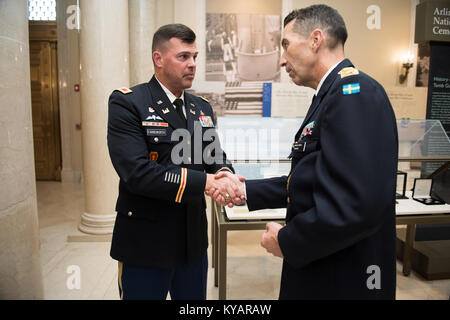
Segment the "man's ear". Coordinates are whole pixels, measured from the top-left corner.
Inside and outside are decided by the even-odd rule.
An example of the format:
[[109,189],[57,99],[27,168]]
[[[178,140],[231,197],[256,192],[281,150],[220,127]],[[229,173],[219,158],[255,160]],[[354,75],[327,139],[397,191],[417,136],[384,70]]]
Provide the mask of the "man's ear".
[[153,61],[156,67],[162,68],[163,64],[163,57],[161,52],[159,51],[155,51],[152,53]]
[[316,54],[320,47],[324,42],[324,34],[322,30],[320,29],[316,29],[314,30],[313,30],[310,36],[310,42],[311,48]]

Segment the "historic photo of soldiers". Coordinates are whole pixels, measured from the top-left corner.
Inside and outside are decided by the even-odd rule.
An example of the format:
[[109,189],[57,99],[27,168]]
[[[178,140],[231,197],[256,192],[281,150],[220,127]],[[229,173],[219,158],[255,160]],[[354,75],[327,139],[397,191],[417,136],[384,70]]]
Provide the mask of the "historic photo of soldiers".
[[241,14],[206,13],[206,68],[205,81],[222,81],[226,83],[225,92],[225,110],[221,113],[225,116],[260,116],[262,112],[262,83],[268,81],[280,81],[280,68],[279,64],[280,52],[281,20],[279,15]]

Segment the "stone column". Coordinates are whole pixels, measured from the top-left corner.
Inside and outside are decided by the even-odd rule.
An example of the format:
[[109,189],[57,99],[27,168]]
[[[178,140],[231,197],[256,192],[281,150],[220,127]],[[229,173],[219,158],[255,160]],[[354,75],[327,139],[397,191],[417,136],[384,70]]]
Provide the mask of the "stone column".
[[[282,0],[282,4],[281,23],[281,31],[282,33],[284,29],[283,24],[284,19],[294,8],[293,7],[292,0]],[[287,72],[286,73],[285,68],[280,68],[280,82],[283,83],[293,83]],[[280,57],[283,53],[283,50],[284,49],[280,48]]]
[[28,15],[27,0],[1,0],[0,5],[0,153],[0,288],[0,299],[43,299],[43,285],[39,246],[39,233],[37,209],[33,141],[33,129],[31,115],[30,64],[29,58],[28,27]]
[[196,44],[199,54],[196,63],[196,72],[195,81],[205,81],[206,47],[205,43],[206,19],[206,7],[205,0],[174,0],[174,23],[181,23],[186,25],[192,29],[196,34]]
[[118,192],[118,177],[111,163],[107,146],[108,96],[116,88],[129,86],[129,68],[128,5],[128,0],[80,0],[80,18],[81,22],[80,39],[80,61],[82,134],[85,204],[85,211],[82,215],[79,228],[82,232],[99,235],[111,233],[115,218],[115,204]]
[[152,41],[153,35],[156,30],[156,0],[129,0],[129,43],[130,65],[130,86],[149,81],[154,72],[152,58]]
[[57,52],[58,66],[58,88],[60,117],[61,139],[62,166],[61,177],[62,182],[80,182],[81,178],[81,139],[80,132],[76,130],[75,124],[80,121],[80,93],[74,91],[74,85],[79,83],[79,76],[80,70],[78,33],[76,16],[77,0],[58,0],[56,3],[56,18],[58,34]]

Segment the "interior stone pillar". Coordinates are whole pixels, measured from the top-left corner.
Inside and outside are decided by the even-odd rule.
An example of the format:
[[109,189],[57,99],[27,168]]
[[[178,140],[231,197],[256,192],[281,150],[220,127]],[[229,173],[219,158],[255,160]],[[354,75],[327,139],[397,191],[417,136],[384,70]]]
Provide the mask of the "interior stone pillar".
[[71,152],[72,140],[72,130],[71,115],[72,109],[70,104],[71,98],[70,74],[69,65],[69,54],[67,36],[68,30],[66,21],[68,17],[66,13],[68,5],[68,0],[61,0],[56,2],[56,18],[58,34],[57,46],[58,46],[57,54],[58,64],[58,91],[60,115],[61,141],[61,155],[62,161],[61,180],[62,182],[73,181],[72,156]]
[[130,86],[149,81],[154,72],[152,58],[152,41],[153,35],[156,30],[156,0],[129,0],[129,43],[130,65]]
[[81,105],[84,182],[85,202],[85,211],[82,215],[79,228],[82,232],[101,235],[111,233],[115,218],[115,204],[118,193],[118,177],[111,163],[107,146],[107,139],[108,97],[115,88],[129,87],[129,53],[128,18],[128,0],[80,0],[80,18],[81,22],[80,39],[80,56],[81,68],[80,72],[81,86]]
[[[294,8],[293,7],[292,0],[282,0],[282,4],[281,23],[281,31],[282,33],[284,29],[283,24],[284,19]],[[285,68],[280,68],[280,82],[283,83],[293,83],[287,72],[286,73]],[[282,47],[280,51],[280,57],[283,53]]]
[[174,0],[174,23],[181,23],[186,25],[192,29],[196,34],[196,44],[199,54],[196,61],[196,72],[195,81],[205,81],[206,49],[205,41],[206,23],[206,7],[205,0]]
[[30,68],[28,34],[28,12],[26,0],[1,0],[0,5],[0,153],[0,288],[0,299],[43,299],[43,285],[39,246],[39,233],[37,209],[33,143],[33,130],[31,114]]

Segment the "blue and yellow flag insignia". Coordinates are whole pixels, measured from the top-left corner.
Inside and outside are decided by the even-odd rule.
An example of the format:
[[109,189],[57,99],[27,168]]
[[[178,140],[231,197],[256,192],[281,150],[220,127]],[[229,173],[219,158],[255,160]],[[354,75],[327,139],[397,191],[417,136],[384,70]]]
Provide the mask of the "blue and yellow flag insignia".
[[348,95],[355,94],[360,92],[360,83],[353,83],[351,84],[343,85],[343,89],[342,87],[343,93],[344,95]]

